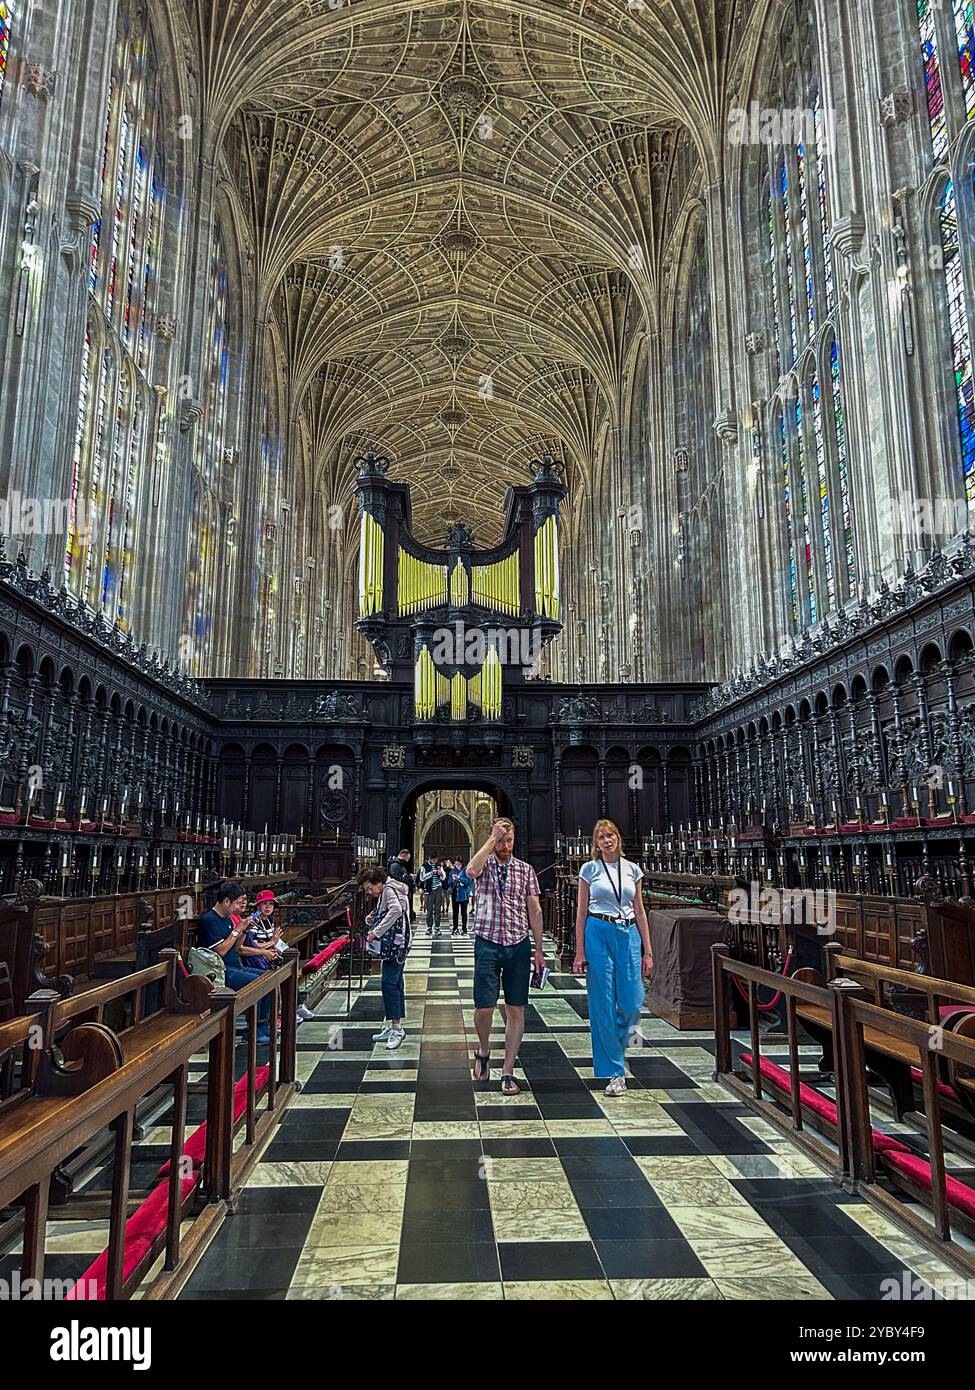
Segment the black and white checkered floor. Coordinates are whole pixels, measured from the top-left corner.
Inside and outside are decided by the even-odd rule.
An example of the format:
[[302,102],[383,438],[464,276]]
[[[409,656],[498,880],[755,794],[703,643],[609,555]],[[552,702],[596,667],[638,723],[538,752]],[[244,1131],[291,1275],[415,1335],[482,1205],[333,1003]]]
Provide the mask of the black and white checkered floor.
[[[471,1081],[473,941],[447,934],[438,940],[420,936],[407,964],[407,1039],[395,1053],[371,1041],[383,1015],[378,978],[367,979],[347,1016],[345,993],[333,992],[299,1034],[299,1076],[304,1084],[243,1193],[238,1213],[225,1222],[185,1289],[183,1298],[392,1299],[880,1299],[890,1280],[959,1280],[955,1272],[867,1205],[839,1189],[799,1150],[712,1082],[712,1036],[684,1034],[649,1016],[641,1024],[643,1043],[627,1057],[632,1073],[625,1098],[609,1100],[592,1077],[585,989],[569,975],[557,975],[529,1006],[518,1075],[527,1089],[514,1099],[500,1097],[498,1069],[487,1087]],[[494,1061],[500,1063],[502,1029],[499,1016]]]

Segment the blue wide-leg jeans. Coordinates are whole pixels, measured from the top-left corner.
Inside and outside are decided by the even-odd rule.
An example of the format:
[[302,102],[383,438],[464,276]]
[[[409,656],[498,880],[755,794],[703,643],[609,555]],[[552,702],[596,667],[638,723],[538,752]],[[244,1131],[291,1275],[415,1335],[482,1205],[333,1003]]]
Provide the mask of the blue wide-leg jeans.
[[594,1076],[601,1079],[625,1075],[625,1050],[631,1034],[639,1020],[644,1000],[641,964],[641,938],[635,923],[621,928],[612,923],[589,916],[586,921],[584,938],[587,963],[587,986],[592,1043]]

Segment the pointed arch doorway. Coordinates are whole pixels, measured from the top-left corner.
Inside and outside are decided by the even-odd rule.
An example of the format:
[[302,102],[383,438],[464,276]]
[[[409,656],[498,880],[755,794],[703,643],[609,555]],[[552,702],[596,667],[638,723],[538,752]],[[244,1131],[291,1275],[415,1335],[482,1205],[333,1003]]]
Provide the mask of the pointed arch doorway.
[[504,790],[495,783],[466,776],[452,781],[442,776],[429,778],[410,789],[403,798],[400,809],[400,846],[411,849],[414,864],[420,863],[427,854],[437,858],[462,858],[465,862],[485,839],[496,815],[511,815],[510,801]]

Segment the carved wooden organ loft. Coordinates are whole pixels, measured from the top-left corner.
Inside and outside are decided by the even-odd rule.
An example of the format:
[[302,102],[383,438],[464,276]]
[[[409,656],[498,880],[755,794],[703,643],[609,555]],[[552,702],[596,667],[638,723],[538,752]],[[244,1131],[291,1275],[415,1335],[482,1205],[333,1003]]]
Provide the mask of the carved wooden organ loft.
[[493,548],[476,549],[471,529],[460,522],[452,524],[443,550],[422,544],[413,536],[409,486],[387,478],[388,460],[370,452],[360,459],[355,487],[360,501],[359,630],[369,639],[390,679],[413,679],[416,721],[499,721],[502,716],[503,670],[515,682],[537,662],[537,654],[561,630],[558,509],[566,493],[558,464],[548,456],[532,465],[533,477],[529,485],[509,488],[504,499],[504,528],[501,542]]

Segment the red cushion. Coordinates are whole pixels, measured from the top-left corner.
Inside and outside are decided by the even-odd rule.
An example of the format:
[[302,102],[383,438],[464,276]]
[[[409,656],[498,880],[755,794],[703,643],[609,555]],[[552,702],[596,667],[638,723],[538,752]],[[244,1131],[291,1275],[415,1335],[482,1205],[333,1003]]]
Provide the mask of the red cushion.
[[[953,1088],[939,1079],[936,1083],[939,1094],[953,1101],[957,1100],[957,1096]],[[920,1069],[912,1067],[911,1072],[912,1079],[919,1085],[923,1085],[923,1076]]]
[[872,1145],[876,1153],[888,1152],[911,1153],[909,1147],[893,1136],[887,1135],[873,1128],[871,1129]]
[[[800,1081],[800,1102],[833,1125],[839,1122],[835,1103]],[[760,1058],[760,1072],[770,1083],[791,1094],[790,1076],[788,1072],[765,1059]],[[871,1128],[872,1147],[878,1152],[895,1151],[909,1153],[907,1146],[895,1138]],[[752,1056],[751,1052],[743,1052],[739,1058],[745,1066],[751,1066]]]
[[308,974],[317,971],[330,959],[344,948],[350,941],[350,936],[344,936],[336,939],[303,964],[301,973]]
[[[931,1169],[929,1161],[909,1152],[890,1152],[885,1155],[885,1161],[888,1166],[907,1175],[927,1191],[932,1189]],[[946,1194],[949,1205],[960,1211],[975,1221],[975,1191],[950,1175],[946,1175]]]
[[[199,1168],[205,1160],[207,1123],[203,1122],[189,1137],[184,1146],[182,1153],[192,1159],[194,1169]],[[234,1095],[233,1118],[235,1122],[242,1116],[246,1109],[247,1101],[247,1077],[246,1073],[235,1084]],[[270,1074],[270,1065],[266,1064],[255,1071],[255,1095],[267,1084]],[[168,1159],[157,1172],[157,1178],[163,1178],[169,1175],[170,1165]]]
[[[126,1222],[123,1279],[127,1279],[147,1256],[156,1238],[165,1231],[168,1214],[168,1182],[159,1184]],[[90,1296],[90,1281],[96,1281],[95,1300],[106,1299],[108,1255],[107,1248],[95,1260],[66,1295],[67,1300],[87,1300]],[[184,1203],[199,1182],[199,1174],[183,1178],[181,1188],[181,1199]]]
[[[799,1102],[832,1125],[836,1125],[838,1121],[837,1110],[835,1103],[801,1081],[799,1085]],[[789,1073],[762,1056],[759,1061],[760,1072],[763,1078],[791,1095],[791,1079]],[[744,1065],[751,1066],[752,1053],[741,1053],[741,1060]]]

